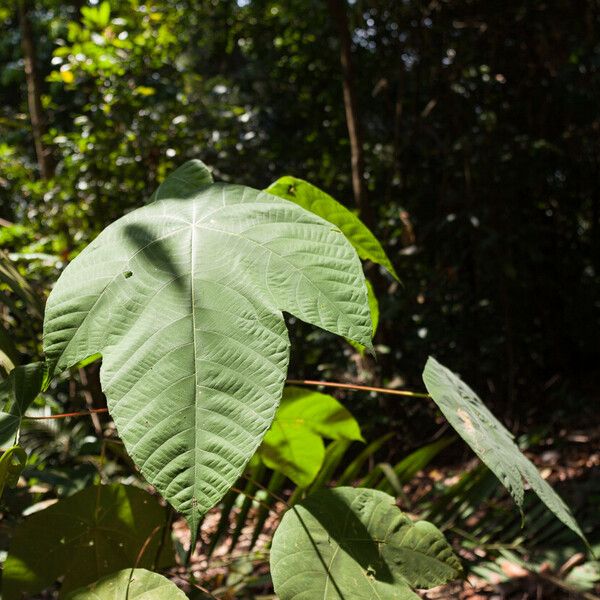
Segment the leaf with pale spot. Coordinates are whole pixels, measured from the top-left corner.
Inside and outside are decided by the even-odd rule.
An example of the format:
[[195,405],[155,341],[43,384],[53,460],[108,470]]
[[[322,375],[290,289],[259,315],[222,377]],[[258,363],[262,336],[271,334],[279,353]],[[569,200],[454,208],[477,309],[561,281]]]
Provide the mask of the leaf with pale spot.
[[522,509],[525,489],[524,482],[528,483],[537,495],[559,520],[585,540],[584,536],[569,508],[560,497],[542,477],[533,463],[523,454],[515,443],[512,434],[498,421],[472,389],[451,371],[430,356],[423,373],[423,379],[428,391],[448,421],[482,461],[500,480],[510,493],[517,505]]

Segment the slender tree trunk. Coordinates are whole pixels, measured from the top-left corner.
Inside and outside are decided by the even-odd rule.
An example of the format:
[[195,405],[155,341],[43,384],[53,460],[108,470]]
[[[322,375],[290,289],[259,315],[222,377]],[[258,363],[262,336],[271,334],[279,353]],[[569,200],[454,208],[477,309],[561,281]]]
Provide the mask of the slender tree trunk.
[[53,173],[53,166],[48,150],[44,147],[43,136],[46,131],[46,122],[41,100],[41,91],[37,69],[34,37],[29,18],[30,5],[28,0],[18,0],[19,19],[21,36],[21,45],[23,54],[26,79],[28,104],[33,137],[40,174],[43,179],[49,179]]
[[368,197],[366,183],[364,177],[364,159],[363,144],[354,79],[354,70],[351,52],[351,38],[345,0],[328,0],[329,9],[337,29],[340,43],[340,59],[343,77],[343,92],[346,120],[351,150],[351,167],[354,198],[362,220],[371,228],[374,224],[374,215],[371,207],[368,202]]

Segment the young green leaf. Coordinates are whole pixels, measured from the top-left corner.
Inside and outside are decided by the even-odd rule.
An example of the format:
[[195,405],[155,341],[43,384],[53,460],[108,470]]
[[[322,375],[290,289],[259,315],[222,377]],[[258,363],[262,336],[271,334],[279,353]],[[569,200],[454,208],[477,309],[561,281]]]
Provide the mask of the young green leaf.
[[15,435],[20,426],[23,416],[30,405],[35,399],[42,389],[44,380],[45,370],[44,363],[37,362],[22,366],[18,366],[11,370],[6,380],[0,382],[0,447],[6,447],[15,443]]
[[111,414],[128,451],[144,475],[172,505],[186,516],[193,532],[204,513],[217,503],[241,474],[270,425],[280,399],[288,365],[289,342],[282,311],[286,311],[307,322],[359,342],[371,349],[371,326],[365,282],[359,258],[342,233],[326,221],[290,202],[243,186],[221,184],[203,185],[192,194],[189,182],[176,174],[160,188],[156,200],[113,223],[65,269],[48,300],[44,328],[44,347],[51,371],[62,370],[99,351],[103,356],[101,380]]
[[349,411],[330,395],[297,387],[290,386],[285,388],[281,404],[259,450],[260,457],[268,467],[283,473],[301,487],[306,487],[313,481],[322,465],[325,452],[323,438],[356,440],[363,441],[358,424]]
[[[172,561],[172,547],[167,543],[162,545],[167,510],[160,506],[156,499],[141,489],[122,485],[89,487],[30,516],[16,529],[3,570],[2,583],[2,600],[18,600],[26,593],[28,598],[53,584],[55,580],[64,575],[61,593],[81,587],[117,570],[132,566],[152,567],[159,550],[163,549],[158,561],[160,566],[169,566]],[[147,541],[144,553],[139,554]]]
[[315,186],[301,179],[289,176],[284,176],[272,184],[266,191],[275,195],[291,201],[316,214],[340,228],[362,259],[367,259],[382,266],[398,281],[398,275],[380,243],[374,235],[357,216],[329,195]]
[[67,596],[65,600],[186,600],[187,596],[173,583],[162,575],[143,569],[138,568],[134,569],[124,569],[111,574],[83,588],[78,589]]
[[423,372],[423,379],[428,391],[448,421],[482,461],[498,478],[510,493],[517,505],[522,508],[524,496],[524,486],[523,481],[527,482],[553,514],[568,527],[584,539],[584,535],[568,507],[547,482],[543,479],[534,465],[528,460],[515,443],[512,435],[494,416],[475,393],[458,376],[430,356]]
[[384,600],[417,600],[418,596],[410,588],[431,588],[455,578],[462,572],[460,562],[438,529],[431,524],[423,521],[413,522],[397,508],[393,497],[377,490],[343,487],[321,490],[287,511],[274,536],[270,558],[271,570],[275,591],[281,600],[298,600],[302,598],[325,598],[329,600],[370,600],[377,598]]

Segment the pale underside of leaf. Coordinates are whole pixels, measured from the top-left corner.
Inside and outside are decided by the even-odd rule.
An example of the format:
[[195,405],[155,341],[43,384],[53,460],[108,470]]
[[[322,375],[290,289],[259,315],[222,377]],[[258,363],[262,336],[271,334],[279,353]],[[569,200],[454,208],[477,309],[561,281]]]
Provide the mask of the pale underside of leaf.
[[169,175],[153,194],[149,200],[151,202],[165,198],[184,198],[195,195],[200,187],[213,184],[213,178],[211,173],[207,166],[199,160],[195,159],[185,163]]
[[520,509],[523,504],[525,487],[523,481],[527,482],[548,508],[568,527],[584,539],[583,534],[569,508],[553,489],[541,476],[537,469],[521,451],[515,443],[512,435],[496,418],[483,403],[473,390],[451,371],[430,356],[423,373],[423,379],[428,391],[448,421],[482,461],[500,480],[510,493]]
[[111,414],[126,448],[144,475],[176,509],[185,514],[194,532],[202,514],[217,503],[241,473],[271,423],[280,398],[288,364],[289,342],[281,311],[287,311],[305,321],[370,346],[370,324],[366,290],[359,259],[342,234],[326,222],[291,203],[245,187],[221,184],[204,186],[191,196],[186,182],[182,194],[185,198],[160,199],[130,214],[111,225],[66,269],[49,298],[44,328],[44,347],[51,369],[62,370],[97,352],[103,353],[101,380]]

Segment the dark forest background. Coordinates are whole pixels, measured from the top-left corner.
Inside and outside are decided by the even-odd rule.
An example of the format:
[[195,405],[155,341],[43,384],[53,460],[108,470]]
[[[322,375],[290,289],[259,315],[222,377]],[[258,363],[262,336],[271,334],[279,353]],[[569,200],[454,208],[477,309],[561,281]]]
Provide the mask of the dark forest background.
[[[264,188],[280,176],[290,174],[311,181],[357,212],[381,239],[403,282],[400,286],[374,268],[370,272],[382,307],[376,360],[361,357],[326,334],[296,325],[291,374],[421,389],[420,371],[429,353],[462,374],[513,430],[526,423],[545,427],[597,418],[600,348],[600,3],[596,0],[537,2],[371,0],[343,3],[338,0],[138,1],[92,3],[39,0],[0,3],[0,244],[43,298],[62,267],[111,221],[143,203],[166,174],[189,158],[200,158],[213,169],[215,178]],[[425,435],[415,420],[431,409],[402,401],[382,401],[383,411],[355,398],[353,410],[377,430],[392,424],[405,433],[407,446]],[[38,357],[41,321],[30,313],[26,320],[6,314],[22,362]]]

